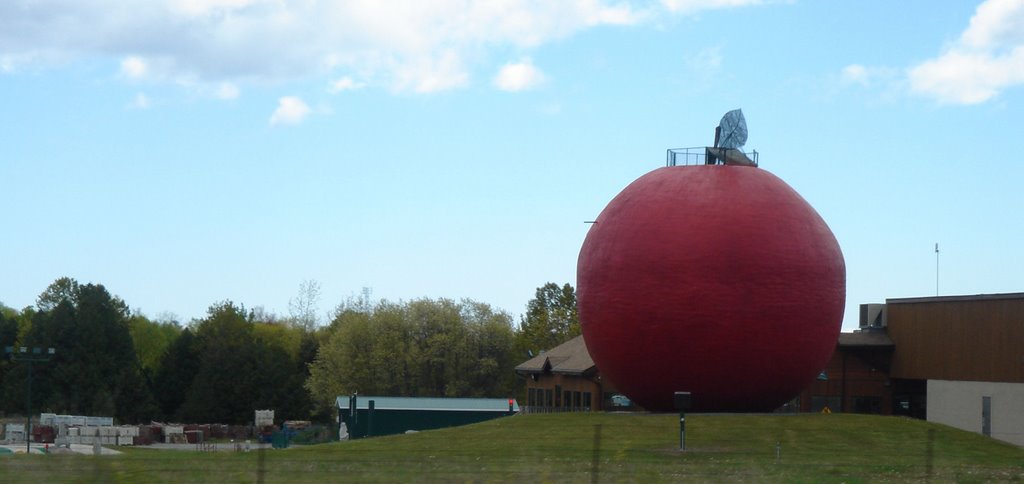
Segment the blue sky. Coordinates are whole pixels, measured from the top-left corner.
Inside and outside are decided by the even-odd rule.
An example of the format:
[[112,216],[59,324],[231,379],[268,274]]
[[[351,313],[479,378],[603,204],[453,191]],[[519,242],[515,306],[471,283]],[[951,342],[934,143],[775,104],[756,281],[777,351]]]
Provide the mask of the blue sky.
[[1018,143],[1024,132],[1024,1],[949,2],[684,0],[658,2],[536,1],[324,2],[268,0],[4,1],[0,9],[0,302],[22,309],[58,276],[103,284],[147,316],[188,321],[225,298],[285,315],[303,280],[319,281],[321,314],[368,286],[376,299],[471,298],[519,315],[537,287],[549,281],[575,284],[576,258],[588,226],[610,199],[638,176],[663,165],[666,148],[707,145],[723,112],[742,107],[751,132],[746,148],[760,151],[761,166],[788,182],[814,206],[832,228],[846,257],[848,300],[844,329],[857,326],[857,304],[936,294],[935,242],[940,243],[939,292],[944,295],[1024,291],[1022,157]]

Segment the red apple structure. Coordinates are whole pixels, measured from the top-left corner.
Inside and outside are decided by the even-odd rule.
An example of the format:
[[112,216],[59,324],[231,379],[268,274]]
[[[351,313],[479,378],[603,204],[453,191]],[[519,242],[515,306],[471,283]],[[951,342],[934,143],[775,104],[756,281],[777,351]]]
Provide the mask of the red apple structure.
[[837,241],[823,219],[797,192],[771,173],[756,167],[719,165],[661,167],[637,179],[612,200],[590,228],[579,254],[577,280],[579,318],[588,351],[603,376],[639,405],[653,411],[672,411],[674,391],[690,391],[694,397],[692,411],[770,411],[796,396],[828,363],[840,332],[845,302],[845,263]]

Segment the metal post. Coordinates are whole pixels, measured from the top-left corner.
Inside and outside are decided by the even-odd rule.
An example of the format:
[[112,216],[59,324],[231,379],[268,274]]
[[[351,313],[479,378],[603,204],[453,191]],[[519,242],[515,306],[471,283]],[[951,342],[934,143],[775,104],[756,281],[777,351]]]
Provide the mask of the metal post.
[[26,407],[27,419],[25,436],[26,440],[26,455],[30,454],[31,423],[31,402],[32,366],[32,360],[28,360],[28,371],[27,390],[26,401],[27,399]]
[[38,347],[28,348],[23,346],[16,348],[12,346],[4,347],[4,352],[10,357],[11,361],[24,362],[28,363],[28,373],[26,395],[26,424],[25,428],[26,448],[26,454],[30,453],[31,433],[31,390],[33,374],[33,362],[48,362],[55,354],[55,348],[49,348],[43,349]]
[[680,451],[685,451],[685,413],[682,411],[680,411]]
[[350,414],[353,427],[358,421],[357,393],[353,393],[353,394],[350,400]]
[[685,451],[685,412],[692,406],[692,396],[690,392],[675,392],[673,398],[674,407],[679,410],[680,434],[680,451]]

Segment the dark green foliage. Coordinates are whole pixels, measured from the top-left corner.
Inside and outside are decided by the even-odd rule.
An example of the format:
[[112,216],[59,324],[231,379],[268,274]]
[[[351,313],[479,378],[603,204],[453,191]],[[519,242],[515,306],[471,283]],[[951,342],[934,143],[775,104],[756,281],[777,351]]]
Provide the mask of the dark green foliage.
[[[142,377],[127,323],[128,307],[118,298],[111,296],[103,286],[93,284],[79,285],[74,279],[60,278],[39,297],[40,310],[32,315],[31,325],[21,345],[31,347],[56,348],[56,353],[50,362],[33,365],[33,412],[48,411],[63,413],[112,416],[122,422],[135,422],[151,418],[156,409],[148,387]],[[5,382],[5,396],[15,396],[15,402],[5,398],[5,408],[24,410],[17,402],[24,399],[23,386],[27,371],[26,363],[15,363]]]
[[298,363],[298,369],[304,376],[308,377],[309,373],[309,366],[315,359],[320,346],[319,341],[314,332],[304,331],[301,337],[297,365]]
[[[512,368],[524,359],[527,348],[535,352],[558,344],[579,332],[573,287],[547,284],[537,290],[517,333],[508,314],[471,300],[425,299],[402,303],[383,301],[372,304],[367,295],[342,305],[329,326],[315,330],[286,323],[258,308],[251,312],[228,301],[210,307],[207,317],[182,330],[176,323],[153,322],[140,314],[131,314],[125,301],[109,294],[102,285],[82,284],[71,278],[59,278],[39,296],[36,307],[17,311],[0,304],[0,344],[57,348],[53,361],[33,365],[33,411],[114,416],[121,423],[142,422],[152,419],[206,423],[249,423],[255,409],[275,409],[278,419],[329,419],[334,397],[352,392],[418,396],[496,397],[512,396],[519,384]],[[24,411],[27,365],[2,361],[0,365],[0,410],[8,414]]]
[[208,317],[198,324],[192,346],[198,365],[195,374],[185,393],[185,398],[176,414],[183,420],[192,422],[242,424],[251,422],[256,409],[274,409],[278,419],[297,419],[307,417],[309,410],[309,399],[303,386],[303,375],[296,371],[296,362],[284,349],[259,338],[254,334],[253,325],[245,316],[244,310],[229,301],[210,307]]
[[568,283],[561,286],[549,282],[536,290],[535,297],[528,302],[526,314],[521,321],[516,343],[516,355],[523,360],[542,351],[550,349],[580,334],[580,329],[574,288]]
[[158,371],[153,380],[156,397],[163,419],[180,421],[181,417],[177,412],[184,402],[188,391],[199,369],[199,355],[193,332],[187,327],[169,346],[162,357]]
[[[18,327],[17,315],[11,311],[0,311],[0,351],[9,346],[13,346],[17,345]],[[7,393],[3,391],[4,384],[7,380],[7,376],[10,370],[12,365],[8,358],[5,355],[0,361],[0,391],[4,394],[0,394],[0,402],[3,406],[2,408],[9,408],[4,397]]]

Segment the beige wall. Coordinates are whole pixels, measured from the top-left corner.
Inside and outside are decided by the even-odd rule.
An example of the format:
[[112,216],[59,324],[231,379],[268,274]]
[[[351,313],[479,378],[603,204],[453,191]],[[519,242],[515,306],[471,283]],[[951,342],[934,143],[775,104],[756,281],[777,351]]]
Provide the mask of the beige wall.
[[991,437],[1024,447],[1024,383],[1007,383],[939,380],[928,380],[927,385],[927,420],[978,433],[982,433],[982,401],[985,396],[991,397]]

